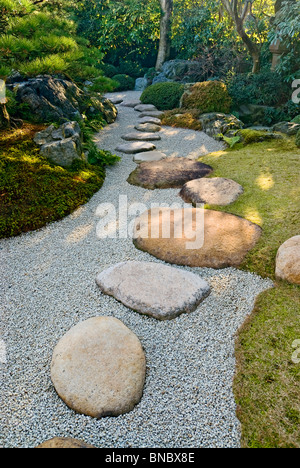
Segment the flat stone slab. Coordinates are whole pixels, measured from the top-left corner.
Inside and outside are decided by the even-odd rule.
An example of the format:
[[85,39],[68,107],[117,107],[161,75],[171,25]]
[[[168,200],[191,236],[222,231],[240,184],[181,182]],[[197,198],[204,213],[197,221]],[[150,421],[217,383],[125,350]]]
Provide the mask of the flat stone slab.
[[160,111],[144,111],[146,112],[141,112],[139,116],[139,118],[147,117],[151,117],[160,118],[164,113]]
[[140,104],[136,106],[135,106],[134,110],[140,112],[154,111],[158,111],[158,108],[157,110],[156,106],[149,104]]
[[109,98],[110,101],[115,105],[121,104],[123,101],[123,99],[121,98]]
[[157,141],[161,140],[161,138],[158,134],[142,132],[133,132],[122,136],[121,138],[127,141]]
[[41,448],[45,449],[45,448],[49,449],[49,448],[53,449],[64,448],[97,448],[93,446],[88,444],[83,441],[80,440],[67,437],[55,437],[51,439],[44,442],[35,448]]
[[161,127],[162,126],[151,123],[144,123],[135,126],[135,129],[141,132],[150,132],[154,133],[159,132],[161,131]]
[[140,100],[135,100],[131,101],[123,101],[121,105],[122,106],[127,107],[134,108],[138,105],[142,103],[141,102]]
[[155,145],[149,142],[131,142],[133,143],[122,144],[118,146],[115,150],[119,152],[122,152],[128,154],[135,154],[140,152],[151,151],[155,149],[156,149]]
[[150,123],[161,126],[162,124],[161,120],[159,118],[148,116],[146,116],[139,119],[140,124],[149,123]]
[[291,283],[300,285],[300,235],[291,238],[286,241],[282,244],[278,250],[276,258],[276,268],[275,273],[277,278],[287,281]]
[[187,181],[203,177],[211,173],[213,169],[212,167],[197,161],[185,158],[178,158],[168,158],[158,161],[141,163],[130,175],[127,180],[130,184],[139,186],[150,189],[175,188],[182,187]]
[[51,365],[51,379],[58,394],[66,404],[76,412],[97,418],[108,416],[116,416],[131,411],[141,398],[144,386],[146,365],[144,353],[140,342],[136,335],[119,320],[113,317],[94,317],[77,324],[63,336],[54,349]]
[[171,264],[184,265],[192,267],[202,267],[217,268],[236,267],[240,265],[249,251],[255,246],[261,235],[262,229],[249,221],[234,215],[222,212],[191,207],[183,209],[155,208],[147,211],[137,218],[135,222],[133,237],[134,244],[137,248]]
[[139,163],[145,162],[158,161],[167,158],[167,156],[166,154],[159,151],[150,151],[148,152],[139,153],[135,155],[134,154],[133,160],[134,162]]
[[96,281],[102,292],[112,296],[126,306],[138,312],[155,318],[159,320],[168,320],[173,319],[183,313],[188,313],[194,311],[197,307],[210,293],[210,286],[196,274],[158,263],[131,261],[117,264],[105,270],[97,276]]
[[233,203],[243,192],[242,186],[233,180],[224,178],[210,178],[202,179],[204,178],[190,181],[185,184],[180,191],[180,195],[185,202],[194,204],[201,203],[212,205],[219,205],[224,206]]

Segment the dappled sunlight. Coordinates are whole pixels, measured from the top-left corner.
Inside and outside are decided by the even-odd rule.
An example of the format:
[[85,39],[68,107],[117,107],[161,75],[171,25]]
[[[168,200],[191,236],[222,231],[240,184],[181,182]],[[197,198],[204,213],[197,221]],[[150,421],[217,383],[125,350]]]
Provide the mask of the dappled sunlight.
[[258,210],[254,207],[247,207],[245,208],[244,217],[247,219],[252,222],[261,226],[263,225],[263,220]]
[[88,224],[86,225],[80,226],[71,232],[66,238],[66,242],[69,244],[77,243],[85,239],[92,230],[93,228],[93,224]]
[[274,185],[275,183],[272,174],[269,174],[266,173],[262,174],[257,178],[255,182],[258,187],[265,191],[267,191],[271,189]]

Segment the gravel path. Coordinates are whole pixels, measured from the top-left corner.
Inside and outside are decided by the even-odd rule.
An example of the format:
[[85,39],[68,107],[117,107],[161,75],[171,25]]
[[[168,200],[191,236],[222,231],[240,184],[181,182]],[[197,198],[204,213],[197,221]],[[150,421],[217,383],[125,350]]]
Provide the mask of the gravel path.
[[[83,440],[100,448],[145,447],[155,448],[240,447],[240,431],[232,389],[232,379],[235,371],[234,342],[236,332],[252,309],[257,294],[271,287],[272,283],[255,275],[231,268],[220,270],[180,267],[198,274],[210,283],[212,294],[192,314],[184,314],[173,320],[164,322],[133,312],[110,297],[101,294],[95,282],[96,275],[105,268],[120,261],[133,260],[160,261],[135,248],[130,238],[97,239],[96,228],[99,218],[95,213],[99,204],[106,202],[118,204],[118,194],[127,195],[129,203],[182,203],[177,189],[150,191],[129,185],[126,181],[129,174],[136,166],[130,155],[122,155],[122,162],[107,170],[107,177],[101,190],[85,205],[68,217],[41,230],[14,238],[0,241],[0,261],[4,266],[0,281],[1,294],[0,301],[0,372],[1,386],[0,447],[32,448],[54,436],[72,437]],[[76,413],[69,409],[57,395],[51,382],[49,368],[54,347],[63,334],[80,321],[99,315],[113,316],[123,321],[141,340],[147,358],[147,375],[142,401],[129,413],[116,418],[110,417],[98,420]],[[157,148],[170,155],[187,155],[191,157],[220,148],[219,144],[200,132],[165,128]],[[137,123],[137,113],[132,109],[121,107],[117,121],[99,134],[97,138],[100,147],[112,150],[120,143],[120,136]],[[4,363],[3,345],[6,349],[6,363]],[[126,93],[126,97],[134,97],[135,93]]]

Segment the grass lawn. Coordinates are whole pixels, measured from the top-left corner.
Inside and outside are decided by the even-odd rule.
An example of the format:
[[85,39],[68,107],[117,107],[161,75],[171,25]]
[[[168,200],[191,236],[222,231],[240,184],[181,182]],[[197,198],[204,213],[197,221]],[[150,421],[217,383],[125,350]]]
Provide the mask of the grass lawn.
[[105,175],[103,168],[99,166],[93,166],[81,161],[76,162],[68,169],[53,165],[40,156],[39,150],[32,141],[33,135],[44,127],[25,123],[22,129],[0,132],[0,238],[10,237],[41,228],[46,224],[60,219],[72,212],[81,205],[85,204],[102,185]]
[[253,313],[239,331],[236,341],[236,350],[237,366],[234,387],[235,396],[238,407],[238,416],[242,424],[242,447],[295,447],[300,448],[300,364],[296,364],[292,361],[293,341],[300,338],[300,287],[275,279],[275,261],[277,250],[283,242],[293,236],[300,234],[300,150],[295,146],[294,139],[285,138],[246,146],[239,145],[236,149],[223,151],[205,156],[201,161],[212,166],[214,170],[212,177],[226,177],[235,180],[244,187],[244,194],[233,204],[225,207],[211,206],[206,207],[239,215],[263,227],[263,234],[257,245],[248,255],[241,268],[257,273],[263,277],[269,277],[274,280],[275,288],[263,293],[258,297]]

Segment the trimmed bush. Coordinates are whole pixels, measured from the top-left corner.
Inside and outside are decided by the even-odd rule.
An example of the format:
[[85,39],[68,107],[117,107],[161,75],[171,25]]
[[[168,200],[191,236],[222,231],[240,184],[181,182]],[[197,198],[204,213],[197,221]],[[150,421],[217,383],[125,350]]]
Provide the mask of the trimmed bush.
[[141,102],[145,104],[152,104],[157,107],[158,110],[171,110],[179,107],[180,101],[184,91],[184,86],[178,83],[170,82],[166,82],[164,83],[157,83],[148,87],[144,91],[141,96]]
[[299,149],[300,147],[300,129],[297,133],[296,138],[296,145]]
[[118,83],[118,87],[117,85],[116,91],[120,91],[133,90],[135,86],[135,80],[131,77],[127,75],[119,74],[112,77],[112,80]]
[[198,131],[202,131],[202,125],[199,120],[200,114],[201,114],[199,110],[185,110],[177,108],[173,110],[167,111],[164,114],[161,119],[163,125],[179,128],[186,128]]
[[227,114],[230,112],[232,101],[225,84],[219,81],[207,81],[194,84],[196,85],[191,86],[189,90],[185,92],[182,98],[182,107],[188,109],[199,109],[203,113],[218,112]]

